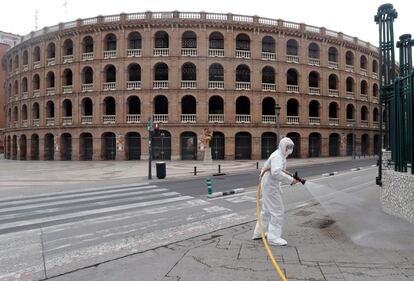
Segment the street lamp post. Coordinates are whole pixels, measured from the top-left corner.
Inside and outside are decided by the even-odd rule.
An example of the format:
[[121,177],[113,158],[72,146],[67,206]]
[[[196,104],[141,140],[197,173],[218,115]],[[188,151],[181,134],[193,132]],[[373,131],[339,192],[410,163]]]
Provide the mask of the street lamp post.
[[356,140],[355,131],[355,120],[352,124],[352,136],[353,134],[352,142],[353,140],[352,149],[352,160],[356,159],[355,158],[355,138]]
[[277,128],[277,132],[276,141],[277,147],[279,142],[280,136],[280,119],[279,121],[281,106],[280,108],[279,104],[276,104],[275,107],[276,122]]

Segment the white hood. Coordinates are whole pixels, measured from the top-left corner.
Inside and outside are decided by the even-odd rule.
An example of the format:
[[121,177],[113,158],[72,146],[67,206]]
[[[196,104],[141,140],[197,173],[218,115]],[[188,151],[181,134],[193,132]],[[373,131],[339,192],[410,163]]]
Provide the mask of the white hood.
[[278,149],[282,156],[286,158],[287,157],[288,157],[290,153],[287,152],[288,148],[289,147],[293,148],[294,147],[294,143],[293,142],[290,138],[286,137],[285,137],[280,140],[279,147]]

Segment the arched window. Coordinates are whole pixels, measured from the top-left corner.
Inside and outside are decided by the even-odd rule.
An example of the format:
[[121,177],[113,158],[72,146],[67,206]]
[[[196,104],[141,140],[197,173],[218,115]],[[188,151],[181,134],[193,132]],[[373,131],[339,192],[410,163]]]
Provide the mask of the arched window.
[[218,63],[214,63],[210,65],[209,70],[209,81],[224,81],[224,69],[222,65]]
[[209,39],[209,49],[224,49],[224,36],[219,32],[214,32],[210,34]]
[[189,95],[187,95],[183,97],[181,101],[181,114],[196,114],[196,100],[193,96]]
[[111,65],[107,65],[105,68],[105,82],[116,82],[116,70],[115,66]]
[[238,35],[237,34],[236,41],[236,50],[249,51],[250,49],[250,40],[249,36],[243,33]]
[[182,38],[182,42],[181,47],[185,49],[187,48],[191,48],[196,49],[197,47],[197,36],[195,32],[191,31],[187,31],[183,33]]
[[236,82],[250,82],[250,69],[247,65],[241,64],[243,65],[238,65],[236,69]]
[[241,96],[236,99],[236,115],[250,115],[250,102],[249,98],[244,96]]
[[54,118],[55,114],[53,113],[55,113],[54,108],[55,110],[54,105],[55,104],[51,101],[48,101],[46,105],[46,118]]
[[33,90],[39,90],[40,88],[40,78],[38,74],[35,74],[33,77]]
[[19,67],[19,55],[16,54],[14,60],[14,69],[16,69],[16,71]]
[[338,89],[338,79],[336,75],[335,74],[331,74],[329,77],[329,89],[336,90]]
[[[209,110],[208,108],[209,115],[222,114],[224,114],[224,102],[222,97],[218,96],[212,96],[209,100]],[[214,119],[213,121],[215,121]]]
[[40,48],[41,47],[37,46],[34,48],[33,57],[33,62],[40,62]]
[[372,93],[374,97],[378,97],[378,86],[375,82],[373,85],[373,93]]
[[103,102],[104,108],[104,115],[116,115],[116,103],[114,98],[110,96],[108,97],[106,97]]
[[354,120],[355,118],[355,110],[353,105],[352,104],[348,104],[346,108],[346,119],[350,120]]
[[155,40],[154,44],[155,48],[169,48],[169,36],[167,32],[163,31],[157,31],[155,35]]
[[62,112],[63,110],[62,115],[64,117],[72,117],[72,104],[71,100],[67,99],[66,98],[63,102],[62,107]]
[[315,43],[311,43],[308,48],[308,54],[309,58],[314,59],[320,59],[320,51],[319,46]]
[[335,102],[331,102],[329,105],[329,118],[338,118],[338,104]]
[[331,62],[338,63],[338,50],[334,47],[330,47],[328,51],[328,61]]
[[140,105],[141,105],[140,100],[137,96],[130,96],[127,100],[128,110],[128,114],[130,115],[134,115],[141,114]]
[[117,49],[117,39],[115,35],[111,33],[105,36],[104,45],[105,50],[108,51],[112,51]]
[[153,101],[154,107],[154,114],[168,114],[168,100],[165,96],[161,95],[157,95],[159,96],[154,97],[154,103]]
[[55,86],[55,76],[53,72],[51,70],[49,73],[48,71],[47,78],[47,83],[46,87],[49,88],[54,88]]
[[154,67],[154,80],[157,81],[168,81],[168,68],[167,64],[163,63],[157,63]]
[[292,39],[291,39],[287,41],[287,45],[286,54],[289,56],[298,56],[298,44],[296,40]]
[[349,77],[346,80],[346,92],[353,93],[354,91],[354,82],[353,78]]
[[289,69],[287,72],[287,85],[298,85],[298,72],[294,69]]
[[368,64],[366,56],[362,55],[360,59],[360,67],[361,69],[366,71],[368,67],[367,66]]
[[366,106],[362,106],[361,109],[361,120],[364,121],[368,121],[369,115],[368,110]]
[[26,50],[24,50],[23,55],[23,63],[24,67],[26,65],[28,65],[28,51]]
[[320,115],[320,105],[318,101],[314,100],[312,100],[309,104],[309,117],[319,117]]
[[368,85],[366,81],[364,80],[362,80],[361,83],[360,94],[366,96],[368,93]]
[[378,108],[374,108],[373,113],[373,120],[374,122],[378,122],[379,120],[379,112]]
[[93,53],[94,51],[94,42],[92,37],[90,36],[86,36],[85,38],[84,36],[82,43],[83,53]]
[[32,118],[34,119],[38,119],[36,120],[40,119],[40,115],[39,104],[36,102],[35,102],[32,107]]
[[262,40],[262,52],[273,53],[277,52],[276,51],[275,41],[273,37],[269,36],[264,36]]
[[378,74],[378,62],[375,60],[373,60],[372,67],[372,71],[373,73]]
[[73,55],[73,41],[70,39],[66,39],[64,42],[63,51],[63,55],[66,56]]
[[197,79],[197,73],[196,66],[192,63],[184,63],[181,69],[182,75],[182,81],[196,81]]
[[93,84],[93,69],[90,67],[84,67],[82,71],[82,84]]
[[319,88],[319,73],[315,71],[311,71],[309,74],[308,81],[308,86],[312,88]]
[[297,100],[295,99],[289,99],[287,105],[287,116],[298,116],[299,108],[299,104]]
[[262,71],[262,83],[275,84],[275,72],[273,68],[274,67],[266,66],[265,66]]
[[142,49],[142,40],[141,36],[139,32],[131,32],[128,36],[128,49]]
[[47,59],[51,59],[55,58],[55,44],[52,42],[48,44],[47,49]]
[[19,87],[18,83],[19,84],[17,80],[15,80],[13,88],[14,95],[17,96],[19,92]]
[[141,81],[141,68],[139,64],[133,63],[128,66],[128,81]]
[[277,115],[275,113],[275,106],[276,104],[274,98],[270,97],[267,97],[263,99],[262,104],[262,115],[271,116],[275,117],[273,116]]
[[351,51],[347,51],[346,54],[345,61],[346,59],[346,65],[350,66],[354,66],[354,55]]
[[22,112],[22,120],[27,120],[28,118],[27,110],[27,106],[24,104],[22,107],[21,114]]
[[71,69],[65,69],[63,73],[63,86],[71,86],[73,82],[73,80],[72,82],[73,77]]
[[93,114],[93,103],[91,99],[87,97],[82,100],[81,107],[82,113],[81,111],[82,116],[92,116]]
[[25,76],[22,80],[21,87],[23,93],[29,92],[28,91],[28,82],[26,77]]

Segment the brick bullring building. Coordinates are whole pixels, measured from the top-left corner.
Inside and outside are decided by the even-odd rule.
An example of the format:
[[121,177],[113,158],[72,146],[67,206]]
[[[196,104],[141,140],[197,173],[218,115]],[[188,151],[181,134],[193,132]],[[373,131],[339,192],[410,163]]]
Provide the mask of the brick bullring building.
[[378,53],[377,48],[354,37],[322,28],[279,20],[229,14],[175,12],[151,12],[101,16],[64,23],[33,32],[23,37],[22,42],[8,51],[3,60],[7,73],[6,88],[7,97],[6,110],[7,127],[5,131],[6,158],[26,160],[100,160],[148,159],[148,135],[146,123],[150,116],[160,125],[160,132],[153,138],[153,158],[158,159],[196,159],[199,154],[198,141],[205,127],[214,133],[211,143],[213,159],[264,159],[276,148],[277,134],[291,137],[297,145],[293,157],[314,157],[377,153],[379,140],[378,125],[379,118]]

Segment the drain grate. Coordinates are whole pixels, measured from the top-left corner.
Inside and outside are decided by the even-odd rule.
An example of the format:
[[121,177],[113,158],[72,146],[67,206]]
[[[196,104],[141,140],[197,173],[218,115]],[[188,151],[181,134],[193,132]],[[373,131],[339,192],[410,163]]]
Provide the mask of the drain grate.
[[328,227],[335,223],[335,221],[331,219],[325,219],[315,218],[313,219],[312,219],[301,224],[303,225],[300,226],[310,227],[314,228],[323,229]]

